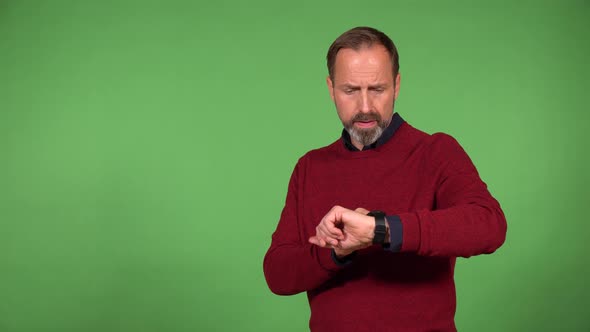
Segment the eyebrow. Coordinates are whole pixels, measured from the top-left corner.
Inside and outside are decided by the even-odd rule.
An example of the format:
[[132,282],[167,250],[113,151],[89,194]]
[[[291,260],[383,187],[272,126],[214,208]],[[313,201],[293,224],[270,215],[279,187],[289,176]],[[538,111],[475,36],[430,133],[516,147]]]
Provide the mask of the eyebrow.
[[[357,85],[346,83],[342,84],[341,84],[337,87],[344,89],[360,89],[361,87]],[[368,87],[370,89],[376,89],[389,87],[387,83],[379,83],[377,84],[373,84]]]

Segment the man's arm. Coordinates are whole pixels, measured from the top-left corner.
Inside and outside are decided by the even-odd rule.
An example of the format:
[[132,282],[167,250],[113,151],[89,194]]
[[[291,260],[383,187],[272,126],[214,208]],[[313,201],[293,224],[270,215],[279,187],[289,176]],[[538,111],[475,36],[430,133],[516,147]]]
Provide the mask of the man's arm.
[[343,268],[332,259],[331,249],[317,246],[310,244],[304,234],[304,228],[298,208],[299,200],[299,182],[304,175],[301,170],[305,168],[301,165],[303,158],[298,163],[290,179],[286,202],[277,228],[272,237],[272,242],[265,256],[263,266],[265,277],[268,285],[272,292],[279,295],[291,295],[316,288],[329,279],[337,271]]
[[435,211],[425,210],[414,211],[399,214],[403,227],[402,252],[416,252],[420,255],[431,256],[452,256],[467,257],[475,255],[492,253],[502,245],[505,240],[507,226],[504,214],[499,204],[488,191],[485,183],[481,180],[477,171],[471,160],[456,140],[447,134],[434,134],[432,138],[431,148],[428,161],[431,171],[437,175],[436,194],[436,207]]
[[[465,152],[451,136],[436,133],[432,138],[431,148],[427,162],[432,173],[437,178],[436,189],[436,207],[435,211],[423,210],[401,213],[396,216],[401,221],[402,237],[401,252],[412,252],[427,256],[466,257],[493,252],[504,243],[506,232],[506,220],[498,202],[493,198],[480,178],[473,164]],[[347,253],[370,245],[370,241],[355,234],[370,234],[375,224],[368,223],[366,217],[351,210],[335,207],[321,221],[315,236],[310,238],[310,242],[323,247],[332,247]],[[339,241],[335,245],[330,239],[330,229],[334,225],[343,228],[344,233],[352,233],[354,241]],[[395,232],[390,228],[388,232]]]

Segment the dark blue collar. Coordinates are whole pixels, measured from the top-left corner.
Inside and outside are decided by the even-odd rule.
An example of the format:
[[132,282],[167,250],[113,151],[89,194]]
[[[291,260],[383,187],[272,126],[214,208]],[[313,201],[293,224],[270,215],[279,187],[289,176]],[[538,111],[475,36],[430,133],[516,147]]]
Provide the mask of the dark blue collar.
[[[396,111],[393,116],[391,121],[389,125],[382,134],[377,140],[377,141],[370,145],[364,146],[362,150],[363,151],[375,148],[386,143],[395,133],[400,126],[405,122]],[[351,140],[350,135],[344,128],[342,134],[342,139],[345,146],[348,150],[353,151],[361,151],[353,145]]]

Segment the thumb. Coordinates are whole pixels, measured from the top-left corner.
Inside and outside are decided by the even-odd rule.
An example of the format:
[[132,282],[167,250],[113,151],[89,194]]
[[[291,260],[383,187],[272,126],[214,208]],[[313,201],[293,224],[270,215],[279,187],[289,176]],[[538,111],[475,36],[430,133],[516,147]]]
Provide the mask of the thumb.
[[370,211],[363,208],[358,207],[360,208],[355,209],[355,212],[357,212],[365,215],[369,213]]

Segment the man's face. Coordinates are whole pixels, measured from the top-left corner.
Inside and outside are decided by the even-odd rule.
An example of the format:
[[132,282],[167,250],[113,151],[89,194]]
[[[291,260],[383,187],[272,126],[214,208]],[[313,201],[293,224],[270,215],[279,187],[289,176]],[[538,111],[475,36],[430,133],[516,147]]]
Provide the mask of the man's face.
[[358,50],[348,49],[341,49],[337,54],[333,72],[334,80],[327,78],[327,82],[331,97],[336,106],[338,114],[344,126],[351,136],[353,144],[361,150],[363,146],[373,144],[381,135],[384,129],[389,125],[393,112],[394,103],[399,92],[400,76],[393,78],[393,68],[389,54],[383,45],[376,45],[371,47]]

